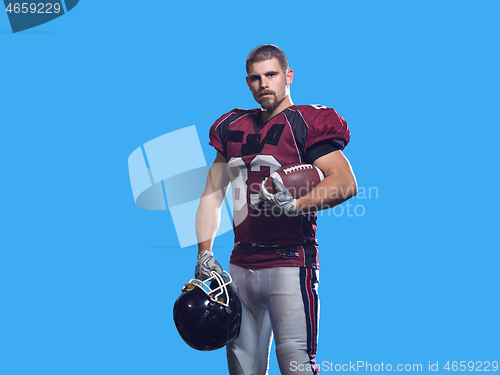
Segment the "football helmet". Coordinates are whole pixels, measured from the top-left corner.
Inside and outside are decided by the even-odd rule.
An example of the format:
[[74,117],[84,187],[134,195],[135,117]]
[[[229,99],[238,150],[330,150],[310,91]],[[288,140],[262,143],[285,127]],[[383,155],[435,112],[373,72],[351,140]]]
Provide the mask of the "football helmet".
[[176,327],[183,340],[194,349],[204,351],[216,350],[235,340],[239,336],[242,310],[240,301],[237,295],[231,287],[232,279],[229,273],[223,270],[223,276],[212,270],[210,278],[204,280],[192,279],[182,288],[182,292],[175,302],[173,310],[173,316]]

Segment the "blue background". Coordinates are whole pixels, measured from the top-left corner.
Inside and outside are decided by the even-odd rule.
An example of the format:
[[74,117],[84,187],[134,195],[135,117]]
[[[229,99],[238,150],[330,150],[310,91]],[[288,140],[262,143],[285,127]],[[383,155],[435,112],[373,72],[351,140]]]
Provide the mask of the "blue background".
[[[318,234],[321,246],[321,316],[318,360],[342,364],[351,361],[397,364],[439,362],[440,373],[446,361],[500,361],[498,206],[497,191],[499,120],[498,2],[451,1],[261,2],[190,2],[185,5],[168,2],[82,1],[71,12],[51,22],[13,35],[5,13],[0,13],[1,198],[0,323],[0,374],[115,374],[226,373],[225,351],[197,352],[180,340],[172,321],[172,306],[182,286],[193,275],[196,249],[180,249],[169,212],[142,211],[134,205],[127,167],[129,153],[147,141],[177,129],[196,124],[208,163],[216,154],[208,144],[208,128],[219,116],[235,107],[252,108],[256,106],[244,80],[246,55],[261,43],[275,43],[286,52],[295,75],[291,93],[295,104],[323,104],[334,108],[346,118],[352,131],[352,142],[345,150],[362,188],[377,187],[379,197],[354,198],[350,204],[365,206],[364,217],[325,215],[320,218]],[[214,249],[221,264],[227,268],[233,233],[218,237]],[[273,350],[270,374],[279,374]]]

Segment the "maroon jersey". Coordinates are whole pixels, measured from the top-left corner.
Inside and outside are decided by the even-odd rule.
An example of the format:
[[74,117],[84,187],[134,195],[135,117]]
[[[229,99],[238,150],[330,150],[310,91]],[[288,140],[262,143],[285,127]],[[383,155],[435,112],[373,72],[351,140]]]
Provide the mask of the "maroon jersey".
[[233,198],[233,221],[235,237],[235,246],[229,262],[245,268],[261,268],[291,266],[296,267],[319,268],[316,237],[316,214],[300,215],[295,217],[279,216],[267,209],[259,199],[259,184],[282,166],[301,162],[310,163],[308,156],[308,149],[319,142],[327,140],[335,140],[344,147],[349,142],[350,134],[346,121],[332,109],[318,105],[309,106],[292,106],[286,109],[264,124],[261,119],[260,109],[248,110],[236,109],[220,117],[210,129],[210,144],[225,156],[228,163],[228,173],[231,179]]

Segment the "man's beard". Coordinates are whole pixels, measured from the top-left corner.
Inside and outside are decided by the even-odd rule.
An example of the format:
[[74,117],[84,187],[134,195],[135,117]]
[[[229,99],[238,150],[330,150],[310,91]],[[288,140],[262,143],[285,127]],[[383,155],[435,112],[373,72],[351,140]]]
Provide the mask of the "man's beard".
[[[275,92],[271,91],[268,91],[270,90],[259,93],[258,102],[261,105],[262,109],[263,109],[270,113],[274,111],[277,108],[284,98],[280,101],[279,102]],[[260,96],[264,94],[269,94],[272,96],[268,97],[262,97]]]

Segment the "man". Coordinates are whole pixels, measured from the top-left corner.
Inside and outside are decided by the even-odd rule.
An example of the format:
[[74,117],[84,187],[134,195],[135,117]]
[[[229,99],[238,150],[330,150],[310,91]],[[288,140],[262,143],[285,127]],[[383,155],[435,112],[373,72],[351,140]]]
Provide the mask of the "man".
[[[196,278],[205,279],[212,270],[221,273],[222,269],[214,257],[211,247],[219,225],[221,206],[230,182],[233,190],[235,247],[232,252],[229,271],[233,279],[233,287],[238,294],[243,307],[240,337],[226,347],[230,374],[266,374],[272,337],[274,332],[277,358],[282,374],[317,373],[314,362],[316,352],[319,304],[317,292],[319,266],[316,237],[316,210],[335,206],[354,196],[357,190],[356,181],[348,161],[341,150],[349,143],[350,133],[346,121],[332,109],[321,105],[295,106],[289,94],[294,73],[281,49],[272,45],[262,45],[252,50],[247,59],[247,85],[261,108],[254,110],[235,109],[219,118],[210,129],[210,144],[216,148],[217,155],[211,168],[196,217],[196,227],[199,245],[198,261],[195,273]],[[280,167],[297,162],[310,163],[322,170],[325,177],[310,193],[296,200],[292,198],[284,186],[276,186],[277,194],[269,194],[262,182]],[[270,214],[277,205],[282,215]]]

